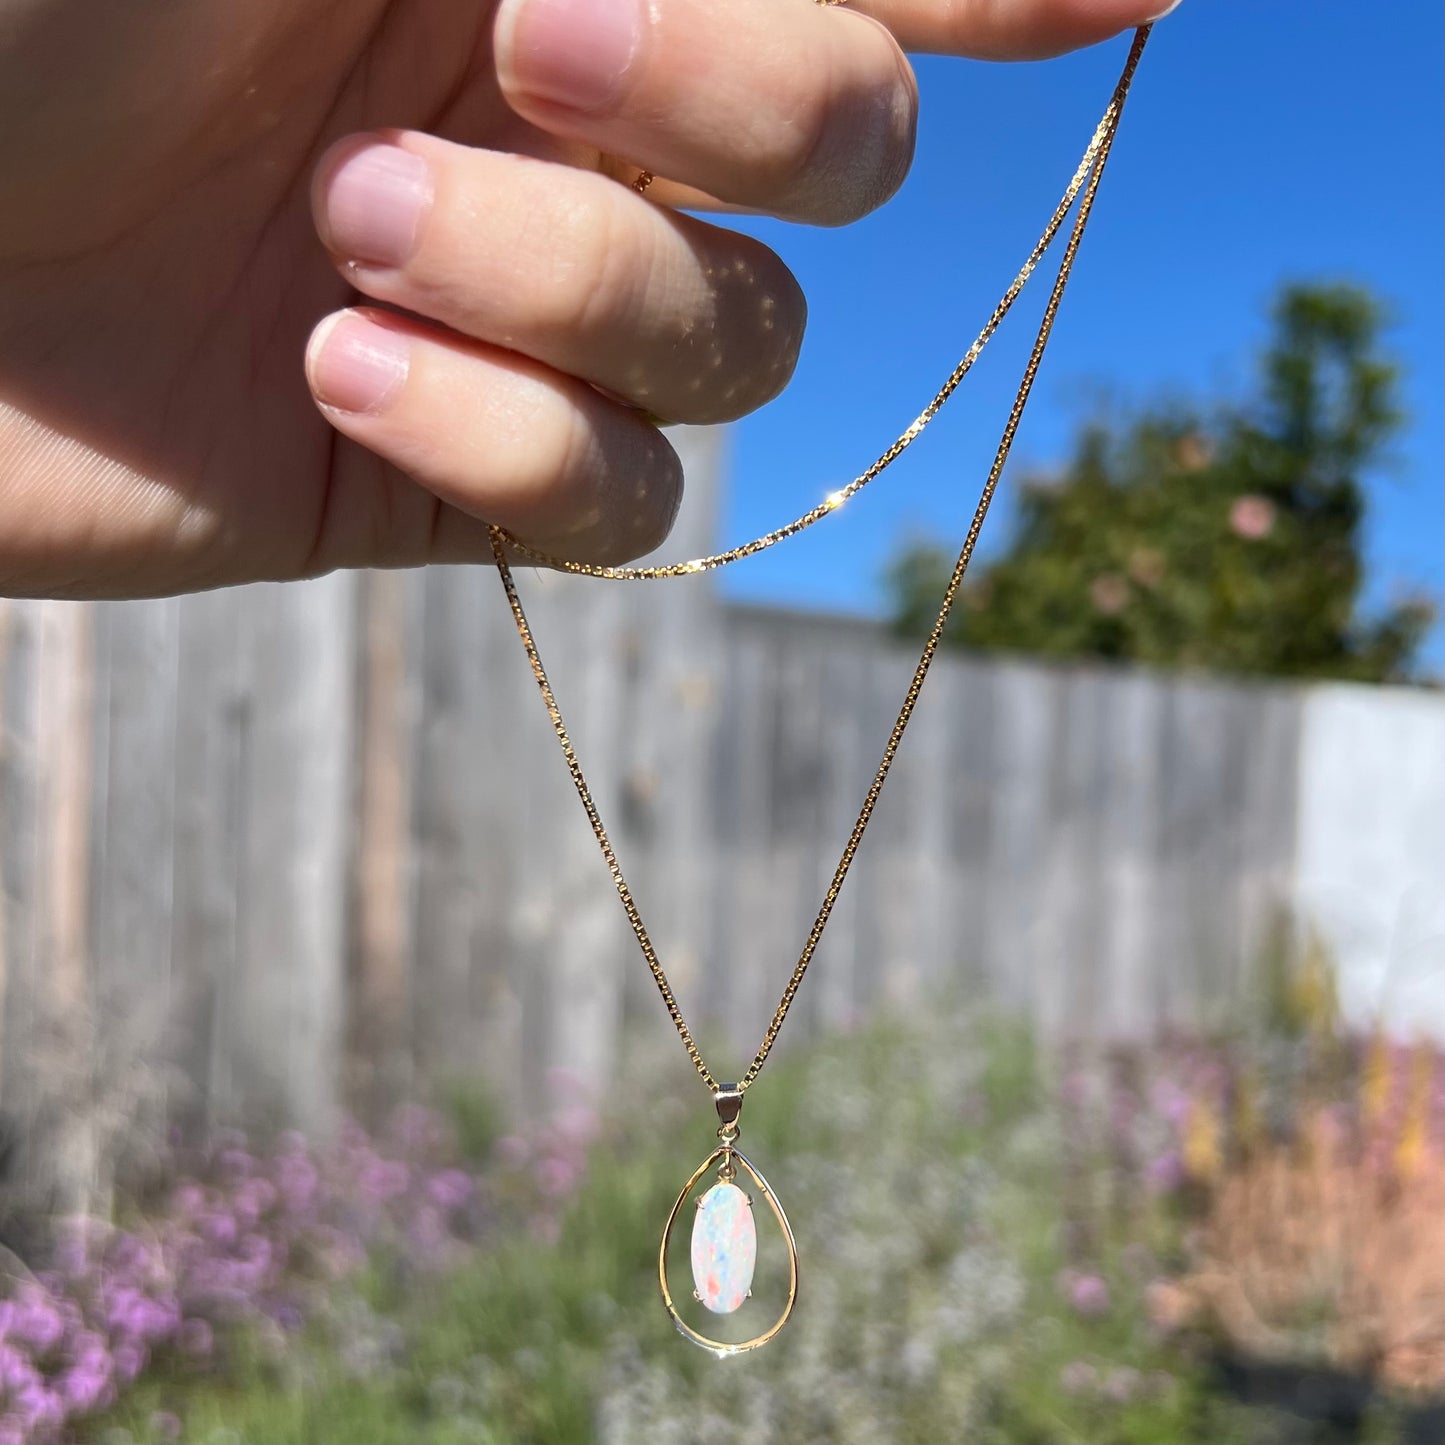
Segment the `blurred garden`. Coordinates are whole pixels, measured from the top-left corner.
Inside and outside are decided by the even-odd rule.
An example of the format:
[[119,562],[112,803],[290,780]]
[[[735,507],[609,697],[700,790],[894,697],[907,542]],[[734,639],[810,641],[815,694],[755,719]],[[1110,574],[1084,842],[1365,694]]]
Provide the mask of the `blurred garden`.
[[636,1066],[612,1094],[628,1112],[600,1116],[574,1080],[556,1077],[551,1121],[528,1134],[503,1133],[493,1108],[467,1086],[399,1113],[373,1137],[354,1124],[325,1146],[291,1132],[263,1142],[232,1133],[142,1161],[110,1223],[69,1219],[33,1275],[11,1258],[0,1315],[0,1442],[167,1441],[906,1442],[1439,1440],[1445,1367],[1445,1059],[1438,1048],[1339,1031],[1326,961],[1310,951],[1238,1024],[1211,1037],[1176,1034],[1096,1052],[1042,1047],[1021,1028],[949,1007],[880,1022],[788,1056],[749,1101],[745,1143],[788,1201],[804,1262],[799,1307],[790,1328],[767,1351],[718,1364],[676,1339],[656,1297],[656,1236],[675,1187],[698,1151],[700,1110],[666,1055]]

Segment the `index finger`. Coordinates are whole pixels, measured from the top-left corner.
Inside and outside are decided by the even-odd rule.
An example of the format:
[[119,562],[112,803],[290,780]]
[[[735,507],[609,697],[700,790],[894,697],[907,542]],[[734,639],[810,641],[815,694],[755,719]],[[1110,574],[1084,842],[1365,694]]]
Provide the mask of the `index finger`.
[[1045,59],[1101,41],[1123,31],[1160,18],[1178,5],[1179,0],[849,0],[849,8],[872,16],[888,28],[905,51],[926,52],[995,60]]

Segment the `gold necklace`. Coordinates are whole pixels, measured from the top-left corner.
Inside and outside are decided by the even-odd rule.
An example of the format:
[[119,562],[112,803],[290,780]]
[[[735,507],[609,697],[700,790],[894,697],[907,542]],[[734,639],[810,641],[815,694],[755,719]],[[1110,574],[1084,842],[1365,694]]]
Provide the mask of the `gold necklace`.
[[[1112,146],[1124,104],[1151,27],[1137,29],[1120,78],[1080,165],[1036,247],[971,348],[918,419],[868,469],[803,516],[741,546],[690,561],[651,567],[603,567],[557,559],[523,544],[496,526],[490,529],[491,548],[517,630],[577,792],[629,922],[676,1031],[696,1071],[712,1093],[719,1120],[718,1145],[687,1180],[666,1220],[657,1265],[663,1302],[677,1329],[688,1339],[721,1357],[756,1349],[776,1336],[792,1313],[798,1294],[798,1254],[790,1223],[773,1189],[737,1146],[744,1095],[758,1077],[781,1030],[821,938],[879,798],[943,634],[1024,411]],[[1048,302],[962,548],[863,803],[796,964],[751,1064],[736,1083],[721,1083],[708,1068],[677,1003],[588,786],[520,600],[507,552],[568,572],[617,580],[654,580],[692,574],[726,565],[776,544],[831,514],[890,465],[936,415],[978,356],[1054,238],[1077,198],[1078,208]],[[740,1169],[768,1203],[786,1246],[789,1278],[785,1305],[771,1326],[735,1343],[714,1339],[683,1319],[669,1286],[668,1250],[680,1213],[715,1163],[717,1181],[698,1198],[692,1236],[693,1297],[714,1314],[732,1314],[750,1297],[757,1247],[752,1197],[735,1183]],[[652,178],[646,171],[632,185],[641,191]]]

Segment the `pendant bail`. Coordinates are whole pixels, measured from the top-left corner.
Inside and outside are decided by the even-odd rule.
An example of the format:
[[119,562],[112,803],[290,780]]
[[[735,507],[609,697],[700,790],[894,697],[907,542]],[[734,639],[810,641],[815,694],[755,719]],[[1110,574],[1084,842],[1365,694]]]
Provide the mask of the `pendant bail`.
[[743,1101],[743,1091],[736,1084],[719,1086],[714,1095],[714,1100],[720,1123],[717,1136],[726,1143],[731,1143],[740,1133],[739,1119]]

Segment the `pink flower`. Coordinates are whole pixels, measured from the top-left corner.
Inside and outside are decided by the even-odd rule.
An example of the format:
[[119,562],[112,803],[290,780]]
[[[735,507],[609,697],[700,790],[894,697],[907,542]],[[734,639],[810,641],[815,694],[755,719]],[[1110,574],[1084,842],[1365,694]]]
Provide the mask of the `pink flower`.
[[200,1233],[214,1245],[229,1245],[236,1239],[238,1231],[236,1219],[230,1212],[218,1209],[208,1212],[200,1222]]
[[434,1111],[422,1105],[413,1103],[400,1106],[391,1119],[388,1132],[407,1155],[417,1156],[438,1148],[444,1141],[447,1135],[445,1123]]
[[278,1161],[276,1169],[276,1183],[288,1212],[294,1214],[305,1214],[314,1206],[319,1182],[319,1174],[314,1164],[302,1151],[292,1151],[282,1156]]
[[1145,1183],[1150,1192],[1156,1194],[1168,1194],[1178,1188],[1184,1177],[1182,1161],[1177,1151],[1168,1150],[1150,1159],[1144,1170]]
[[1058,1281],[1059,1288],[1075,1311],[1084,1316],[1095,1317],[1106,1314],[1110,1306],[1108,1286],[1102,1278],[1096,1274],[1065,1270],[1060,1273]]
[[91,1365],[77,1365],[60,1378],[59,1387],[61,1395],[72,1413],[87,1413],[109,1402],[114,1393],[107,1355],[106,1368],[102,1369]]
[[172,1207],[175,1213],[184,1217],[192,1217],[198,1214],[204,1209],[206,1201],[205,1191],[200,1185],[193,1182],[188,1182],[181,1185],[175,1190],[172,1200]]
[[495,1147],[499,1161],[506,1167],[516,1168],[526,1163],[530,1153],[530,1148],[526,1139],[517,1135],[507,1135],[498,1140]]
[[0,1343],[0,1388],[13,1393],[17,1393],[39,1379],[39,1374],[30,1358],[9,1344]]
[[599,1120],[595,1111],[585,1104],[578,1103],[568,1106],[557,1115],[554,1124],[558,1136],[567,1143],[584,1147],[593,1141],[599,1131]]
[[552,1198],[560,1198],[571,1192],[581,1175],[581,1166],[570,1159],[551,1157],[539,1161],[535,1171],[537,1184],[542,1193]]
[[472,1180],[463,1172],[456,1169],[447,1169],[434,1174],[427,1182],[426,1190],[429,1200],[439,1208],[449,1212],[458,1209],[467,1202],[472,1192]]
[[57,1429],[63,1423],[66,1414],[65,1403],[61,1396],[47,1388],[44,1384],[36,1382],[15,1393],[10,1403],[11,1408],[18,1416],[23,1426],[37,1437]]
[[117,1345],[114,1352],[114,1365],[116,1376],[122,1381],[128,1383],[133,1381],[147,1362],[148,1354],[144,1346],[134,1341],[126,1340]]
[[1065,1391],[1071,1394],[1079,1394],[1094,1388],[1097,1383],[1097,1372],[1094,1366],[1085,1361],[1075,1360],[1063,1366],[1060,1372],[1060,1384]]
[[1103,573],[1090,584],[1089,595],[1092,604],[1099,613],[1106,616],[1116,615],[1124,609],[1129,599],[1129,588],[1125,580],[1116,573]]
[[235,1191],[233,1205],[237,1217],[248,1226],[253,1226],[275,1203],[278,1197],[278,1191],[268,1178],[255,1177],[245,1180]]
[[359,1185],[363,1192],[374,1200],[385,1201],[395,1198],[406,1192],[410,1184],[410,1171],[404,1163],[374,1157],[362,1167],[359,1179]]
[[1231,506],[1229,514],[1229,525],[1236,535],[1247,540],[1260,540],[1267,536],[1273,528],[1276,516],[1276,507],[1266,498],[1253,494],[1245,494],[1236,498]]
[[24,1291],[15,1302],[7,1333],[30,1347],[34,1354],[43,1355],[59,1343],[65,1332],[64,1320],[55,1303],[45,1294],[34,1288]]
[[218,1159],[218,1167],[222,1173],[236,1179],[244,1179],[249,1177],[255,1169],[256,1161],[248,1152],[241,1148],[229,1148],[222,1151]]

